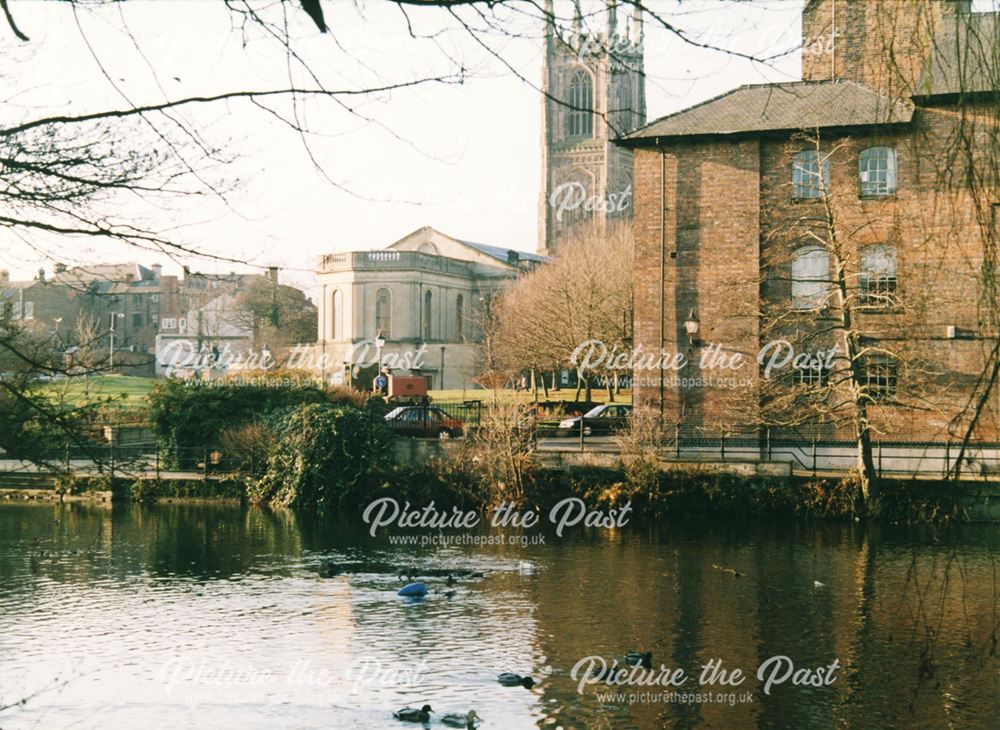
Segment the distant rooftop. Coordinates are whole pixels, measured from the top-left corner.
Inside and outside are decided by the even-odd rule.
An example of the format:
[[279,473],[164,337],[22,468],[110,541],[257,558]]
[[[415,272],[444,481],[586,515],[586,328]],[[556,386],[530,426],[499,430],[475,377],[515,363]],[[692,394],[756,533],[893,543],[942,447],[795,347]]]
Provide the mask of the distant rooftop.
[[805,81],[776,84],[746,85],[676,113],[663,117],[624,137],[621,142],[626,145],[636,145],[653,138],[703,135],[729,135],[743,133],[838,127],[856,127],[886,124],[906,124],[912,119],[913,105],[903,101],[889,99],[863,84],[848,80]]
[[463,240],[463,243],[485,254],[505,263],[509,263],[509,258],[511,254],[516,254],[519,260],[538,262],[542,262],[546,261],[546,257],[524,251],[500,247]]

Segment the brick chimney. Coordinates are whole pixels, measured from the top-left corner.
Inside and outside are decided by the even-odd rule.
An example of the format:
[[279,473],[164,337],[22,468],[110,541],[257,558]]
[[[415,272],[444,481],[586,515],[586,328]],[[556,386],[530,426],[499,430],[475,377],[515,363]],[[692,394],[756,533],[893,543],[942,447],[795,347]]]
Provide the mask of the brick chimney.
[[806,0],[802,18],[802,76],[804,80],[815,81],[842,79],[858,81],[890,96],[910,96],[916,87],[924,62],[930,56],[933,36],[940,28],[943,17],[971,11],[971,0],[907,0],[903,2],[869,2],[865,0]]

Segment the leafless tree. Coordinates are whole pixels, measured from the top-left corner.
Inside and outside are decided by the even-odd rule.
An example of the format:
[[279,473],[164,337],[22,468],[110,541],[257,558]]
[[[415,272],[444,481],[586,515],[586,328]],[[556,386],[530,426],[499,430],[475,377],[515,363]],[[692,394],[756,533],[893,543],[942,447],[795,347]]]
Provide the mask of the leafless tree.
[[[580,383],[587,387],[586,398],[590,401],[590,376],[595,373],[610,378],[628,375],[627,370],[608,367],[608,359],[614,354],[627,351],[632,304],[632,256],[633,244],[630,225],[622,223],[602,232],[588,225],[581,226],[555,258],[518,279],[498,300],[495,336],[500,357],[510,370],[529,368],[540,371],[577,368]],[[580,352],[595,348],[594,362],[602,351],[607,353],[600,366],[588,372]]]

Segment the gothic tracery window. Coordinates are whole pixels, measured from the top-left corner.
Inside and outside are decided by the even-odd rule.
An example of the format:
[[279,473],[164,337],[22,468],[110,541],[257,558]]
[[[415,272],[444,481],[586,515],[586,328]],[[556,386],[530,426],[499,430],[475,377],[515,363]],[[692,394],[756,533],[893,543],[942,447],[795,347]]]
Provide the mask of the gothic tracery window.
[[587,72],[581,69],[573,74],[568,89],[567,108],[567,137],[589,137],[593,135],[593,89],[591,79]]

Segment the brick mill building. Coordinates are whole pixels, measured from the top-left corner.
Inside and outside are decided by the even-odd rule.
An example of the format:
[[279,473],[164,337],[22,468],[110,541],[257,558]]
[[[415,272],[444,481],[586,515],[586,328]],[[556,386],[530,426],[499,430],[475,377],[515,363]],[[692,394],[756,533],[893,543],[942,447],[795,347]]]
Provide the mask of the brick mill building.
[[[851,0],[808,0],[804,6],[802,82],[745,86],[653,122],[618,141],[634,153],[635,295],[635,345],[647,352],[687,353],[687,364],[678,371],[636,370],[635,402],[660,410],[665,419],[712,431],[750,430],[768,424],[798,433],[831,434],[847,431],[861,402],[876,434],[939,441],[963,434],[981,400],[976,437],[997,440],[1000,384],[986,392],[998,358],[997,228],[1000,193],[998,189],[999,25],[996,13],[977,13],[968,1],[863,2]],[[764,371],[757,358],[761,348],[778,339],[805,354],[837,353]],[[702,367],[701,357],[715,344],[719,356],[740,355],[734,369]]]

